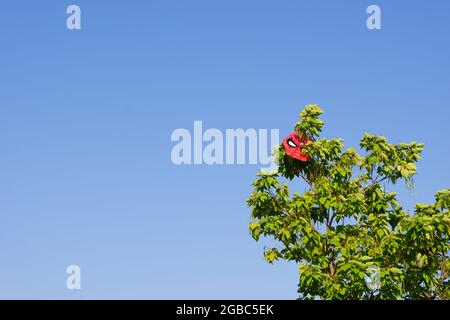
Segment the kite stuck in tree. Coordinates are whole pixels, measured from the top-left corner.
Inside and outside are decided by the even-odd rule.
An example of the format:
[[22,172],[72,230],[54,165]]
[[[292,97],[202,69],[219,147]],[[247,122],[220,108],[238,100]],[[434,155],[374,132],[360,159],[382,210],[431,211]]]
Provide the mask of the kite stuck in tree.
[[424,144],[416,142],[393,144],[385,137],[365,133],[359,142],[360,153],[354,148],[345,147],[341,138],[328,138],[321,136],[324,123],[320,118],[324,111],[318,106],[309,104],[302,110],[292,132],[274,150],[278,163],[278,171],[268,174],[258,172],[257,179],[251,184],[254,188],[247,202],[252,211],[249,232],[256,241],[263,237],[265,242],[273,245],[264,248],[264,258],[270,263],[280,260],[295,262],[299,268],[298,291],[300,299],[333,300],[337,299],[356,300],[414,300],[423,299],[450,300],[450,188],[436,191],[434,203],[417,203],[412,212],[403,208],[396,193],[389,191],[402,180],[412,189],[417,162],[421,159]]
[[291,157],[301,161],[307,161],[309,157],[307,154],[303,154],[302,151],[304,145],[310,140],[306,137],[302,137],[295,131],[291,133],[288,136],[283,139],[283,144],[286,154]]

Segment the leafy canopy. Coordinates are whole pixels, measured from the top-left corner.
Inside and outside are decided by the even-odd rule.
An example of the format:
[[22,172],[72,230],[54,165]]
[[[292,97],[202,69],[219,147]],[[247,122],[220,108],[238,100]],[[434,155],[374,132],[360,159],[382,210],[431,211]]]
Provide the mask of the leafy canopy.
[[[325,123],[319,118],[323,111],[316,105],[307,105],[300,114],[301,121],[297,122],[294,128],[300,135],[310,137],[311,141],[306,144],[304,152],[311,156],[307,162],[299,161],[286,155],[282,144],[275,149],[279,166],[278,173],[260,174],[253,183],[254,189],[247,201],[252,210],[249,231],[257,242],[261,236],[272,237],[278,245],[272,248],[266,248],[264,254],[266,260],[271,263],[281,259],[299,263],[299,277],[298,291],[301,299],[450,299],[449,275],[450,189],[438,191],[433,204],[416,204],[414,213],[408,214],[398,202],[396,193],[386,191],[385,187],[403,180],[411,187],[417,164],[424,145],[418,142],[390,144],[385,137],[365,133],[360,141],[361,155],[353,148],[344,150],[343,142],[340,138],[327,139],[318,137]],[[291,194],[287,182],[294,179],[305,181],[306,192]]]

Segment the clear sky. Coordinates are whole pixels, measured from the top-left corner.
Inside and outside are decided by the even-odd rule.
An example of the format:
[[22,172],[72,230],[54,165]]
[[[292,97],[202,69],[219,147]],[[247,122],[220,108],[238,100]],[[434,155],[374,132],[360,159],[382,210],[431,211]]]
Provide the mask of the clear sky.
[[[303,104],[318,103],[325,111],[325,137],[344,137],[346,145],[356,147],[364,131],[387,136],[393,142],[418,140],[427,144],[412,193],[402,186],[398,188],[406,208],[411,209],[415,202],[431,202],[435,191],[450,187],[450,71],[450,1],[421,1],[317,1],[211,0],[87,1],[18,0],[1,2],[0,16],[0,298],[50,298],[73,299],[110,298],[215,298],[296,299],[297,267],[284,262],[269,266],[262,257],[264,243],[255,243],[247,233],[250,212],[245,203],[259,165],[175,166],[171,161],[171,132],[177,128],[192,129],[194,119],[203,121],[204,128],[279,128],[282,136],[290,132]],[[82,30],[66,29],[66,7],[72,3],[81,6]],[[367,5],[379,4],[382,14],[382,30],[366,29]],[[81,266],[81,290],[66,289],[66,266],[73,264]]]

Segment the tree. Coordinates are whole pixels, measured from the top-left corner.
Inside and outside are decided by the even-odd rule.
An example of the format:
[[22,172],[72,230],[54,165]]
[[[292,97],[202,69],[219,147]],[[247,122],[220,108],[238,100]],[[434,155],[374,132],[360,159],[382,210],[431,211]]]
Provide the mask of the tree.
[[[299,266],[298,292],[301,299],[450,299],[449,259],[450,211],[450,189],[438,191],[433,204],[416,204],[414,213],[408,214],[397,201],[397,193],[385,190],[388,186],[404,180],[410,188],[424,144],[415,142],[395,144],[388,143],[385,137],[365,133],[360,141],[361,155],[353,148],[344,150],[342,138],[318,138],[324,124],[320,117],[323,112],[317,105],[307,105],[300,114],[301,121],[297,122],[294,129],[301,136],[308,137],[310,141],[305,144],[303,152],[310,156],[306,163],[287,156],[281,143],[275,150],[279,167],[278,173],[260,174],[253,183],[254,189],[247,202],[252,211],[249,231],[257,242],[261,236],[272,238],[275,245],[264,250],[264,257],[270,263],[280,259],[296,262]],[[288,191],[292,185],[306,189],[303,193]],[[304,183],[293,183],[288,180],[299,179]]]

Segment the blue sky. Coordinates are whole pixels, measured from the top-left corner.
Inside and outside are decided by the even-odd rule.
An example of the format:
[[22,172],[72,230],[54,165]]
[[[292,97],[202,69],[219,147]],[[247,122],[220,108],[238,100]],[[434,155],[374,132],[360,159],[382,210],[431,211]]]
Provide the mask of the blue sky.
[[[279,128],[282,136],[290,132],[302,105],[315,102],[325,109],[325,137],[344,137],[346,145],[356,147],[364,131],[387,136],[393,142],[418,140],[427,144],[412,193],[402,186],[398,188],[405,207],[411,209],[416,202],[431,202],[436,190],[450,187],[450,138],[448,124],[450,113],[450,87],[449,58],[450,2],[446,1],[292,1],[162,1],[15,1],[1,3],[0,21],[0,298],[49,298],[72,299],[112,298],[187,298],[296,299],[297,267],[289,263],[268,264],[262,259],[263,243],[255,243],[247,233],[250,212],[245,205],[258,165],[198,166],[173,166],[170,157],[172,131],[177,128],[192,128],[194,120],[202,120],[205,128]],[[73,264],[81,266],[82,290],[67,290],[65,267]],[[66,29],[66,7],[72,3],[81,6],[82,30]],[[382,31],[366,29],[367,5],[378,4],[382,11]]]

